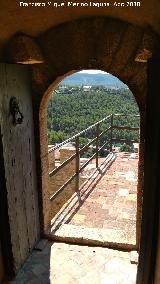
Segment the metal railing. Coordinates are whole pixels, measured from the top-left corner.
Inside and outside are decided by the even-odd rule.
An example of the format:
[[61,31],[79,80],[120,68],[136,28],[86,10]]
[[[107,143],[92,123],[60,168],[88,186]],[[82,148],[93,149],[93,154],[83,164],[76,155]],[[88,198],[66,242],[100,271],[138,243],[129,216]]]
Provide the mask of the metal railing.
[[[76,179],[76,190],[80,189],[79,188],[79,175],[90,162],[95,158],[96,160],[96,168],[99,168],[99,154],[102,149],[107,146],[109,147],[109,152],[112,152],[112,148],[113,142],[129,143],[139,143],[139,140],[135,140],[121,139],[113,137],[113,130],[115,129],[120,130],[139,131],[139,127],[122,126],[114,125],[114,116],[117,117],[123,116],[126,117],[135,117],[139,118],[139,115],[133,115],[115,114],[111,114],[82,131],[68,139],[57,145],[49,149],[48,153],[50,153],[60,148],[64,145],[74,141],[75,143],[75,148],[76,152],[71,157],[66,160],[59,166],[52,170],[49,174],[50,178],[56,174],[74,159],[76,159],[75,173],[55,192],[49,197],[51,201],[57,197],[75,177]],[[80,137],[85,134],[89,132],[90,130],[95,128],[96,132],[96,137],[94,138],[81,148],[80,147]],[[95,152],[80,168],[80,155],[85,153],[88,149],[93,143],[96,143],[95,148]],[[103,143],[100,147],[100,139],[105,133],[109,132],[110,131],[109,139]],[[104,122],[109,122],[110,126],[105,129],[104,131],[100,132],[100,125]]]

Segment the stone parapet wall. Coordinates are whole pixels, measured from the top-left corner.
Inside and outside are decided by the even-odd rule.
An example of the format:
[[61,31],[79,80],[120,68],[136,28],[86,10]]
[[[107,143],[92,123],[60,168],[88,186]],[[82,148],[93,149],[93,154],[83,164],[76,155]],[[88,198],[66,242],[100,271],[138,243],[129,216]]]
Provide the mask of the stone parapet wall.
[[[51,151],[53,152],[49,152],[48,155],[49,168],[49,172],[51,172],[55,167],[55,151]],[[49,145],[48,147],[48,151],[50,149],[52,145]]]
[[[73,159],[73,160],[61,169],[54,175],[50,178],[50,193],[52,194],[56,192],[75,172],[76,166],[76,159]],[[65,203],[72,195],[76,190],[76,179],[74,179],[56,198],[51,201],[51,219],[58,213],[61,208]],[[60,149],[60,163],[62,163],[66,160],[70,158],[76,151],[75,147],[69,147],[65,146]]]

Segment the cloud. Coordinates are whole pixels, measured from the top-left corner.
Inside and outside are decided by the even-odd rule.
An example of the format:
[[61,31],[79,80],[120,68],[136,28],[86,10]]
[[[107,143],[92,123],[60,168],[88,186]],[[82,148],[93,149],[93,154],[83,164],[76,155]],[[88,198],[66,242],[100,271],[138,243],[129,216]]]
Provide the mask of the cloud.
[[83,70],[77,73],[81,73],[94,74],[98,74],[99,73],[103,74],[107,74],[109,73],[99,70],[95,70],[89,69],[91,70]]

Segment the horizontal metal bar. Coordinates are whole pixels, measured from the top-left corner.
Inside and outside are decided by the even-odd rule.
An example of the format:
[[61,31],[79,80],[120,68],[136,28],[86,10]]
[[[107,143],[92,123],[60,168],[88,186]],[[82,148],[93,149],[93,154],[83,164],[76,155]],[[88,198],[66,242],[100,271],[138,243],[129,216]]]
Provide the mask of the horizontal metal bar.
[[71,141],[76,140],[74,139],[82,135],[83,134],[87,133],[89,130],[93,128],[97,125],[107,120],[112,116],[110,115],[106,117],[99,121],[94,124],[93,124],[84,130],[80,132],[68,139],[57,145],[50,149],[49,149],[48,153],[49,153],[57,149],[70,142]]
[[78,151],[80,152],[78,153],[83,154],[87,148],[95,142],[97,138],[95,138],[93,139]]
[[[65,161],[59,166],[51,171],[49,174],[50,178],[51,177],[54,175],[65,166],[75,158],[76,158],[76,152],[75,154],[70,157],[70,158]],[[92,139],[88,144],[87,144],[82,148],[79,150],[79,153],[82,154],[85,152],[85,148],[86,149],[92,144],[96,141],[97,138]],[[100,133],[99,137],[100,137],[106,132],[112,128],[110,126],[109,128]]]
[[105,130],[99,134],[99,138],[100,137],[105,134],[105,133],[111,129],[111,126],[109,127]]
[[113,138],[112,141],[116,142],[120,142],[133,143],[139,143],[139,140],[131,140],[123,139]]
[[51,201],[57,197],[57,195],[59,195],[70,182],[75,178],[77,174],[76,173],[72,176],[71,177],[71,178],[66,181],[56,192],[51,195],[50,200]]
[[99,148],[98,152],[99,152],[110,142],[108,141],[106,142]]
[[79,170],[79,173],[88,165],[90,161],[96,157],[96,153],[93,155],[92,156]]
[[[84,130],[71,137],[67,139],[61,143],[57,145],[50,149],[49,149],[48,153],[49,153],[59,148],[68,143],[72,141],[76,138],[87,132],[91,129],[95,127],[98,124],[100,124],[105,121],[109,119],[112,115],[112,114],[108,116],[99,121],[94,124],[93,124]],[[140,117],[140,115],[132,115],[132,114],[130,115],[126,114],[128,115],[122,114],[115,114],[112,116],[117,116],[132,117]]]
[[73,155],[68,159],[64,161],[61,165],[54,169],[49,173],[50,178],[51,177],[56,174],[56,173],[70,162],[76,157],[76,153]]
[[135,130],[137,131],[141,128],[138,127],[134,127],[124,126],[118,126],[114,125],[113,128],[114,129],[128,130]]
[[[76,173],[72,176],[71,177],[71,178],[66,181],[56,192],[51,195],[50,200],[51,201],[57,197],[57,195],[59,195],[70,182],[75,178],[77,174]],[[79,174],[89,163],[96,155],[96,152],[83,166],[79,169]]]
[[[96,137],[93,139],[87,144],[82,148],[79,150],[80,155],[81,154],[84,153],[86,148],[87,148],[91,145],[96,141],[97,137]],[[105,134],[105,133],[111,129],[111,127],[108,128],[99,134],[99,138],[100,137]]]
[[113,114],[113,116],[118,116],[131,117],[131,116],[134,117],[140,117],[140,115],[130,114],[121,114],[115,113],[117,114]]

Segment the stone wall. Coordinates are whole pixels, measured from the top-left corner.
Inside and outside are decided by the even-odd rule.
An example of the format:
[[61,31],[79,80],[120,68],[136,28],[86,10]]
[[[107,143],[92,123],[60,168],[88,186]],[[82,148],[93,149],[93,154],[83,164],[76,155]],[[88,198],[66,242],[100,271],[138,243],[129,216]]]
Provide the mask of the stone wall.
[[[76,166],[76,160],[74,159],[57,172],[54,176],[50,177],[50,194],[52,194],[58,190],[75,172]],[[65,203],[72,195],[76,190],[76,183],[75,178],[64,190],[63,192],[59,194],[56,198],[51,201],[51,218],[53,218],[59,211]],[[75,147],[71,147],[63,146],[60,150],[60,162],[61,164],[66,160],[76,153]]]
[[[65,23],[69,21],[73,21],[80,18],[94,17],[98,16],[111,17],[122,19],[133,24],[138,25],[144,28],[148,26],[152,28],[160,34],[160,28],[159,15],[160,5],[159,0],[149,1],[151,0],[146,0],[142,2],[140,7],[123,7],[119,6],[115,7],[111,4],[110,7],[95,7],[91,6],[87,7],[75,7],[71,6],[67,7],[67,1],[62,1],[66,4],[63,6],[58,8],[54,8],[52,2],[51,6],[46,4],[46,7],[40,7],[36,8],[31,6],[27,7],[21,7],[16,1],[6,0],[1,0],[2,10],[1,8],[0,14],[1,19],[0,26],[1,33],[0,52],[0,58],[4,61],[4,55],[2,49],[10,37],[20,31],[27,32],[25,33],[32,36],[36,36],[43,33],[45,30],[62,23]],[[45,24],[42,20],[45,13]],[[89,3],[91,0],[85,0],[85,3]],[[114,0],[110,1],[110,3],[114,3]]]
[[[52,152],[48,152],[48,156],[49,168],[49,172],[51,172],[55,167],[55,151],[50,151]],[[49,145],[48,148],[48,150],[53,146],[51,145]]]

